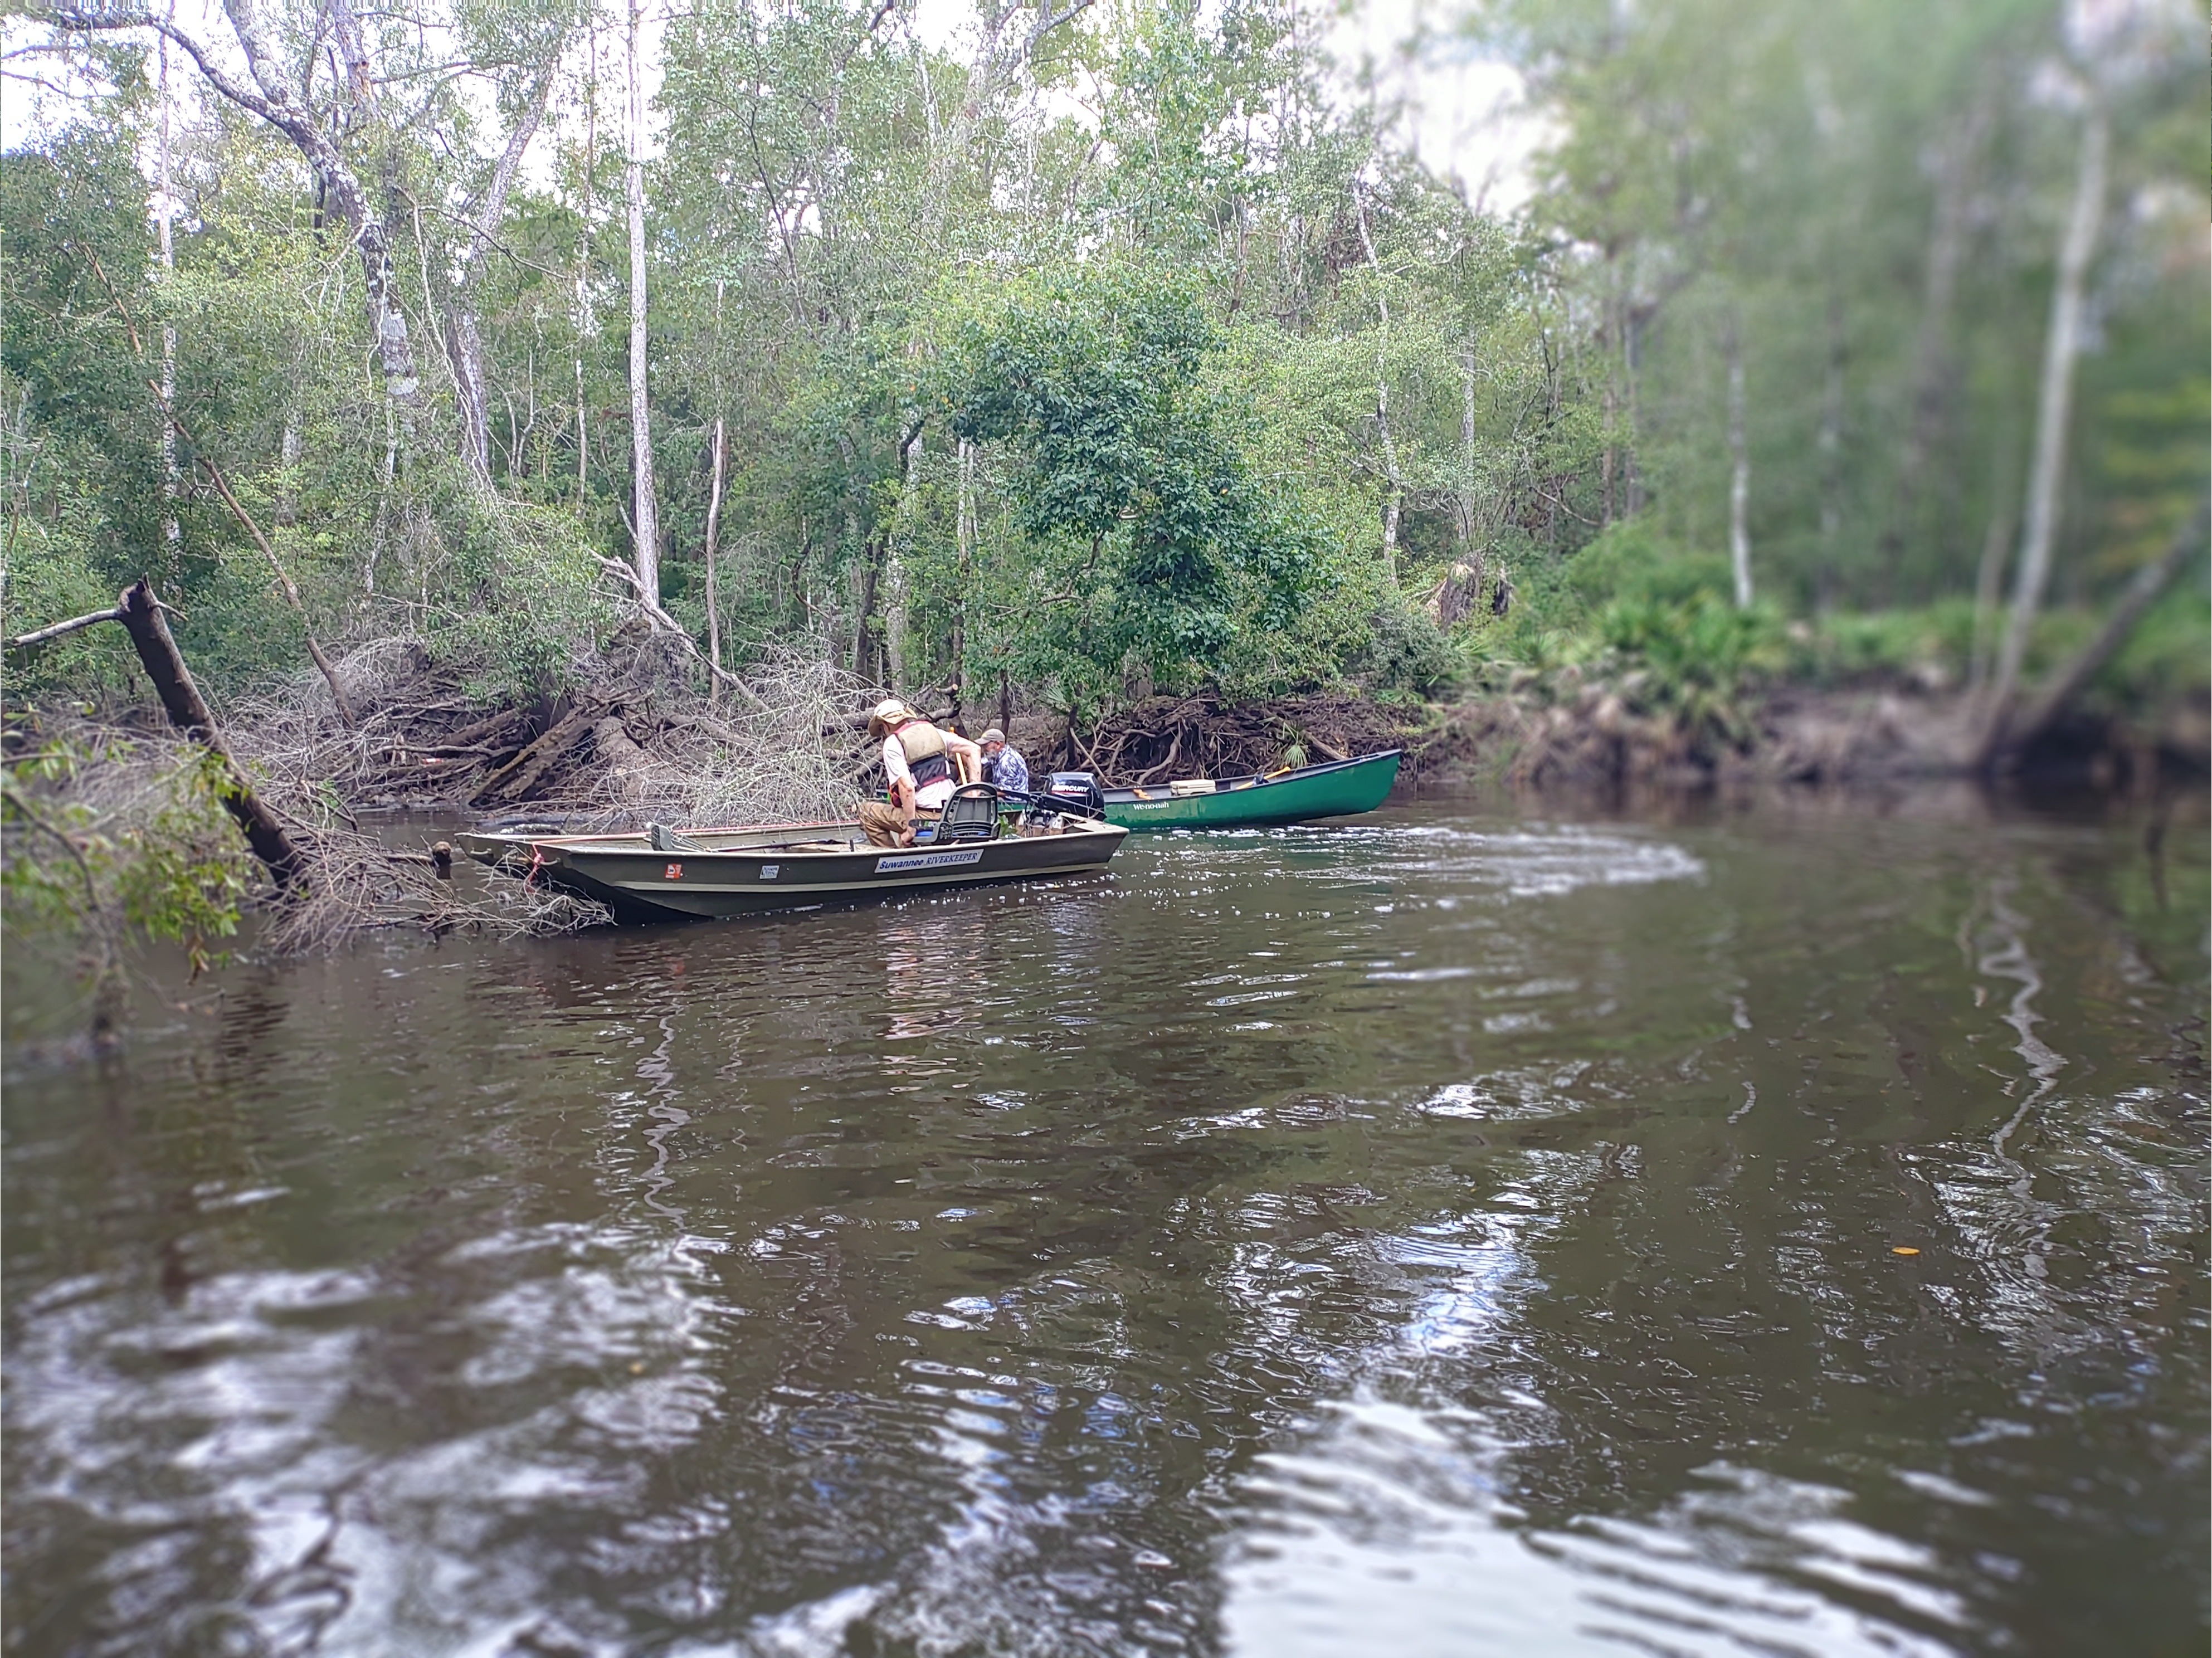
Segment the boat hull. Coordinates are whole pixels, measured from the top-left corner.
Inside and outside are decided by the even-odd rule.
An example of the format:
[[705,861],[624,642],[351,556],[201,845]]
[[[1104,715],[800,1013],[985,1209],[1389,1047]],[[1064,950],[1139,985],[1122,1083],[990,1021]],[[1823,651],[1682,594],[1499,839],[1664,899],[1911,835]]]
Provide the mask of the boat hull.
[[1104,794],[1107,822],[1135,830],[1237,828],[1288,823],[1372,811],[1382,803],[1395,781],[1403,750],[1393,750],[1347,761],[1307,768],[1276,777],[1236,779],[1220,782],[1213,793],[1174,796],[1166,789],[1115,789]]
[[[524,857],[532,878],[609,905],[619,922],[721,919],[878,900],[911,893],[1094,873],[1103,869],[1127,832],[1100,825],[942,847],[885,848],[861,843],[837,851],[797,850],[757,840],[761,832],[724,832],[713,840],[752,838],[754,845],[656,851],[641,836],[569,837],[529,842]],[[501,837],[474,836],[468,849],[481,860],[515,867],[514,851]]]

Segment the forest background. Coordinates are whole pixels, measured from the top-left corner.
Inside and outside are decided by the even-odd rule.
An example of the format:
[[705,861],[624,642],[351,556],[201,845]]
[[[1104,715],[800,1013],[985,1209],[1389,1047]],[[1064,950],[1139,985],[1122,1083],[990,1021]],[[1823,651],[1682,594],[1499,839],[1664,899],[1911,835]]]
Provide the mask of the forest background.
[[[1508,65],[1534,143],[1524,199],[1505,212],[1415,158],[1378,80],[1329,57],[1330,16],[1296,0],[983,0],[937,46],[896,0],[229,0],[196,12],[38,3],[5,23],[13,148],[0,155],[0,457],[8,511],[0,590],[10,635],[100,609],[148,576],[211,701],[322,695],[307,665],[400,647],[483,707],[558,707],[641,621],[684,647],[702,688],[811,664],[985,724],[1004,706],[1048,711],[1077,733],[1158,692],[1244,701],[1335,691],[1409,709],[1486,692],[1559,700],[1601,678],[1620,701],[1730,741],[1733,701],[1761,684],[1882,683],[1964,698],[1993,720],[2132,604],[2084,694],[2109,714],[2153,724],[2207,697],[2208,589],[2190,531],[2208,474],[2207,234],[2212,100],[2196,10],[2157,1],[1478,0],[1431,16],[1422,50]],[[144,701],[129,641],[94,626],[7,655],[10,715]]]

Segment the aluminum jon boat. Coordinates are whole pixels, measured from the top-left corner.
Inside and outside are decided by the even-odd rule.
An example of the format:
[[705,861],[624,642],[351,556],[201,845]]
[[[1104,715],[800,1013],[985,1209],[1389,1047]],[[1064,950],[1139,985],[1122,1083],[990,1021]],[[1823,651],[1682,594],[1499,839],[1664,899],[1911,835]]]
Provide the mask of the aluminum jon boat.
[[1395,783],[1403,750],[1394,749],[1372,755],[1308,767],[1280,774],[1215,780],[1190,793],[1191,785],[1109,789],[1103,794],[1107,821],[1133,829],[1218,829],[1285,823],[1370,811],[1380,805]]
[[902,847],[873,847],[856,822],[584,835],[533,836],[526,831],[463,833],[456,840],[477,860],[605,903],[622,922],[725,918],[883,898],[917,891],[1090,873],[1103,870],[1127,831],[1105,823],[1076,819],[1030,821],[989,837]]

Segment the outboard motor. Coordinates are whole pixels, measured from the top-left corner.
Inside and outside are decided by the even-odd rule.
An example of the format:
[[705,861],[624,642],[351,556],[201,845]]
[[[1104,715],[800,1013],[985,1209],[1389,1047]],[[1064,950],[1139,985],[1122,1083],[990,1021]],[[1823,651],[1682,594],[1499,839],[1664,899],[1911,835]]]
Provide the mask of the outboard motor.
[[1103,794],[1094,775],[1089,772],[1073,771],[1051,773],[1047,786],[1041,792],[1042,797],[1073,815],[1097,818],[1104,817]]

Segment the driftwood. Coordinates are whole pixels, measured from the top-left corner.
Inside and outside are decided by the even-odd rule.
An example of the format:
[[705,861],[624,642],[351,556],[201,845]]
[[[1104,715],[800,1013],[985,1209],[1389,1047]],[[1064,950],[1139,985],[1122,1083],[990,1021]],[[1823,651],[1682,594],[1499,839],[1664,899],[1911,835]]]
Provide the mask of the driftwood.
[[577,707],[482,782],[471,798],[470,805],[481,806],[503,800],[520,800],[569,750],[588,735],[605,710],[601,704],[587,703]]

